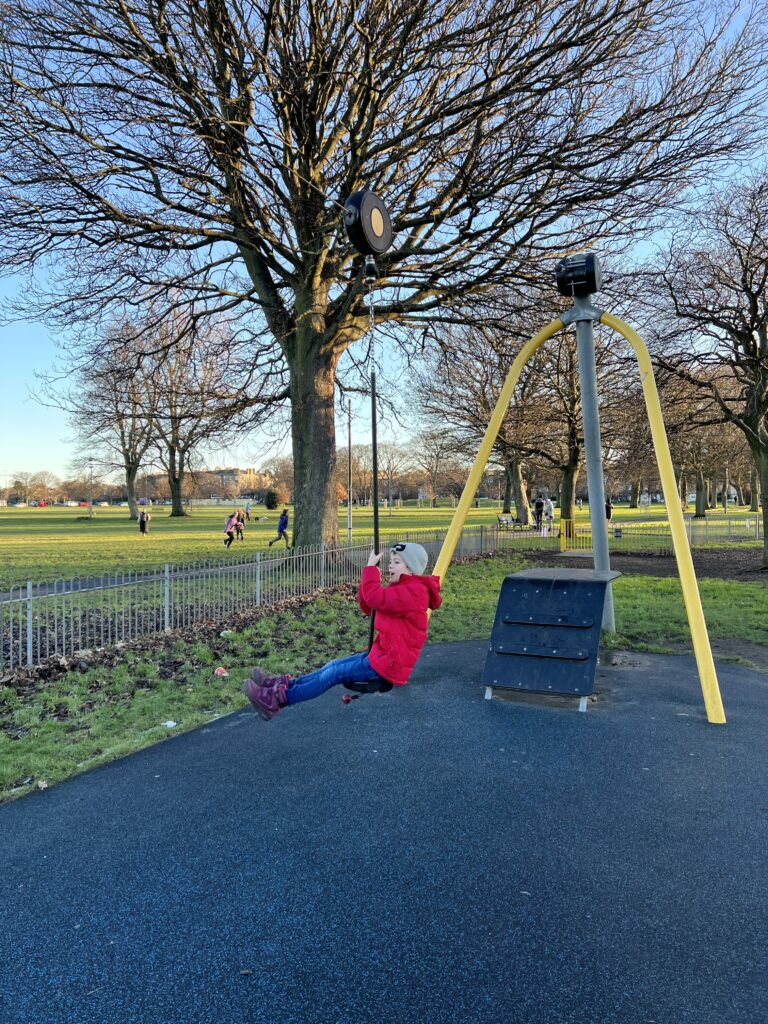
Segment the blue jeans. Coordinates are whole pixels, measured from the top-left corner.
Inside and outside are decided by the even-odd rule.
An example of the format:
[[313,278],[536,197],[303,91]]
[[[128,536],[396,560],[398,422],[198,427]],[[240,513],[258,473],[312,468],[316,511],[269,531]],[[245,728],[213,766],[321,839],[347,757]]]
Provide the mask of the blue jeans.
[[371,666],[367,653],[360,653],[329,662],[321,668],[291,681],[285,695],[288,705],[294,704],[315,698],[334,686],[352,683],[377,681],[386,682]]

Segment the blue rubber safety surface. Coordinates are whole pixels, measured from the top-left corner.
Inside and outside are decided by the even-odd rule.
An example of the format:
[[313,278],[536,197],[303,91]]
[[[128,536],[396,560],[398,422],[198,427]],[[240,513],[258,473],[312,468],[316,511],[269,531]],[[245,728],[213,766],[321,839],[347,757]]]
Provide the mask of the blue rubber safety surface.
[[0,888],[2,895],[0,1018],[4,1024],[482,1024],[749,1024],[768,1020],[768,770],[766,764],[768,677],[731,664],[717,666],[729,724],[707,724],[693,659],[625,654],[617,665],[598,667],[594,700],[584,715],[567,699],[501,698],[485,701],[480,683],[486,643],[428,646],[408,687],[342,705],[338,688],[263,723],[250,709],[0,808]]

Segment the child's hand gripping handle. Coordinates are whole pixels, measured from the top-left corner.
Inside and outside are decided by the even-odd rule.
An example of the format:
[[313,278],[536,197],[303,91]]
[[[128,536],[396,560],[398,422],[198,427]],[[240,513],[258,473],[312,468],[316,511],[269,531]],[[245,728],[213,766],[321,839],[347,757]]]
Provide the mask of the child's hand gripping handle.
[[[374,625],[375,611],[371,609],[369,620],[368,652],[370,652],[373,644],[374,634]],[[367,564],[369,567],[379,565],[383,554],[372,549]]]

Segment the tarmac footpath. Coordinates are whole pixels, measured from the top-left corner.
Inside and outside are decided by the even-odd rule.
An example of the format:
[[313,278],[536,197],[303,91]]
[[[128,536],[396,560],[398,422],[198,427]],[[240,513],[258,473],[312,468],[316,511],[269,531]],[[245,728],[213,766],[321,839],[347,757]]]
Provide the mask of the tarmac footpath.
[[427,645],[409,686],[342,705],[340,689],[264,722],[248,709],[0,808],[0,1020],[5,1024],[615,1024],[758,1024],[768,1017],[768,676],[729,663],[717,665],[728,725],[707,724],[694,659],[630,654],[598,669],[594,700],[582,715],[575,702],[498,697],[486,702],[480,680],[486,643]]

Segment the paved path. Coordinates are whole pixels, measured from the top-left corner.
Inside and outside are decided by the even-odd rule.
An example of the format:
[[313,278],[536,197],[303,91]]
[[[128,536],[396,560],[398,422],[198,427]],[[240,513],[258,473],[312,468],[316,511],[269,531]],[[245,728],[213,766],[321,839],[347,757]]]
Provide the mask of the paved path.
[[411,686],[388,696],[369,696],[343,708],[338,691],[281,714],[268,725],[246,711],[0,809],[0,972],[0,1019],[5,1024],[531,1024],[756,1024],[768,1019],[768,773],[766,762],[768,678],[735,665],[718,666],[729,725],[706,724],[693,660],[638,656],[598,671],[598,699],[587,712],[500,699],[484,702],[478,681],[485,643],[428,646]]

